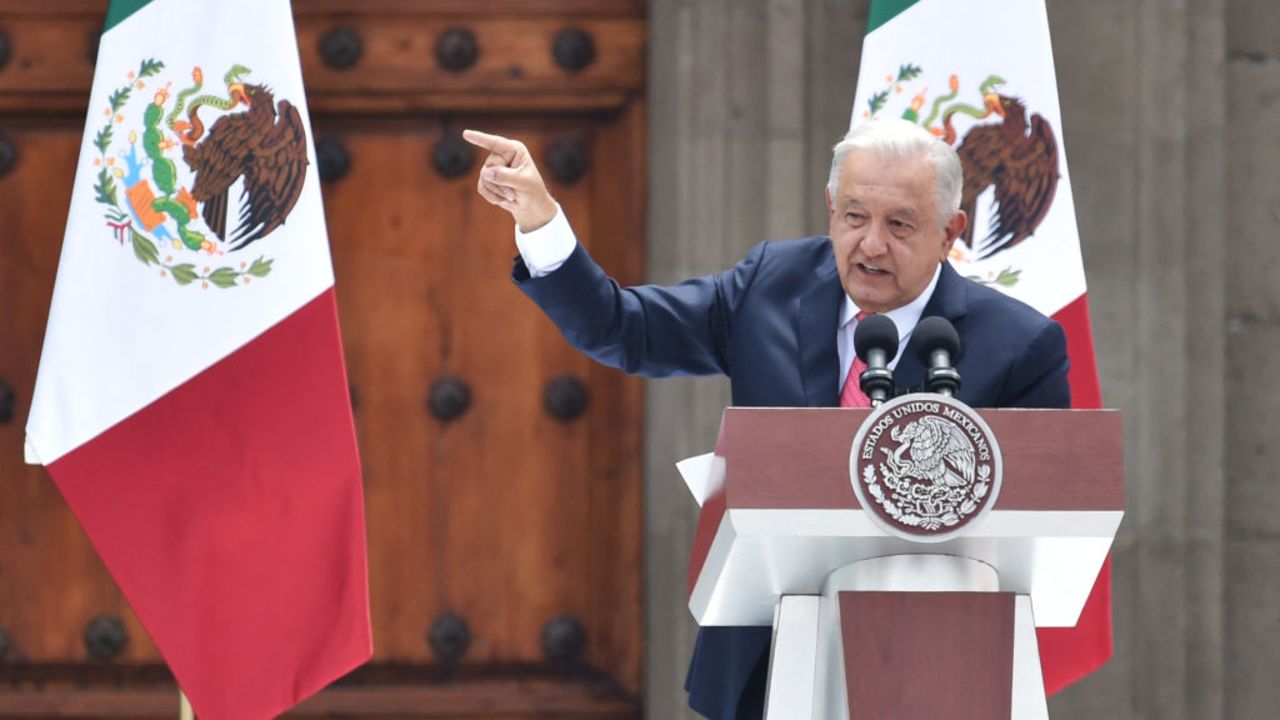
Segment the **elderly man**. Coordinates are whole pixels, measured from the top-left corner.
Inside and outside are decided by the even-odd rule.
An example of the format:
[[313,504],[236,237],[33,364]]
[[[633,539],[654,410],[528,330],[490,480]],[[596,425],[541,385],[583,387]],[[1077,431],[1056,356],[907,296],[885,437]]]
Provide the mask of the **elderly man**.
[[[854,367],[853,330],[865,313],[883,313],[897,325],[901,350],[890,363],[898,386],[912,391],[923,388],[925,369],[911,346],[912,331],[923,316],[943,316],[956,327],[963,347],[953,363],[964,379],[958,398],[978,407],[1068,407],[1066,338],[1060,326],[1026,305],[959,276],[945,260],[968,219],[959,209],[962,182],[961,165],[953,148],[905,120],[864,122],[836,144],[826,194],[830,236],[760,243],[734,268],[671,286],[620,287],[586,255],[522,143],[468,130],[463,137],[489,152],[477,186],[484,199],[510,212],[517,223],[516,242],[521,256],[512,275],[521,289],[545,311],[569,342],[598,361],[647,377],[721,373],[730,377],[735,406],[867,406]],[[770,635],[769,628],[703,628],[686,682],[691,707],[712,719],[761,717]]]

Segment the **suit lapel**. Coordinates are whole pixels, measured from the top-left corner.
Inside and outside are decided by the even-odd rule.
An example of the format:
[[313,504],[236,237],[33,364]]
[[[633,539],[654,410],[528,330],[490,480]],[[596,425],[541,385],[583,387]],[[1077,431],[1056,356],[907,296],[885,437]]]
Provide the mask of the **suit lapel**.
[[[939,316],[947,319],[955,325],[967,312],[967,303],[965,293],[965,282],[952,267],[949,262],[943,262],[939,279],[932,296],[926,305],[921,318]],[[924,383],[925,367],[917,357],[918,347],[914,331],[894,371],[896,385],[908,392],[922,391]],[[960,354],[951,360],[953,365],[963,356],[966,350],[962,341]]]
[[836,339],[839,310],[844,298],[833,255],[828,255],[825,262],[815,270],[813,286],[804,293],[797,302],[794,319],[800,356],[799,364],[806,403],[809,407],[828,407],[838,405],[839,392],[838,383],[840,370]]

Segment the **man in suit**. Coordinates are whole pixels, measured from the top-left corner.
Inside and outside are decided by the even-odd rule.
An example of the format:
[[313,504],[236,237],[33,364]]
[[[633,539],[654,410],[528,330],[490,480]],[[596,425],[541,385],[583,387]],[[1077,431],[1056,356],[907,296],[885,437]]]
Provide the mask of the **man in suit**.
[[[516,243],[520,253],[512,279],[545,311],[570,343],[600,362],[649,377],[721,373],[729,376],[735,406],[868,406],[854,371],[853,330],[866,313],[883,313],[897,325],[901,350],[890,363],[898,387],[914,391],[923,388],[925,370],[911,343],[912,332],[922,316],[943,316],[955,326],[963,346],[952,362],[963,378],[958,399],[977,407],[1068,407],[1066,340],[1060,326],[1024,304],[959,276],[945,260],[968,220],[959,208],[962,182],[960,162],[953,148],[914,124],[898,120],[863,122],[836,145],[826,194],[830,236],[760,243],[734,268],[671,286],[620,287],[584,252],[522,143],[468,130],[463,137],[489,151],[477,187],[483,198],[509,211],[517,223]],[[692,708],[713,719],[759,718],[762,712],[770,628],[703,628],[686,682]]]

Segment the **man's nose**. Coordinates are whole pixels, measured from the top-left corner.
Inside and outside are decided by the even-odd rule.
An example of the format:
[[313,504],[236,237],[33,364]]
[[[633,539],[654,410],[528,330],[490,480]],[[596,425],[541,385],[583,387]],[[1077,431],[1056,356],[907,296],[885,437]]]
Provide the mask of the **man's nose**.
[[867,231],[861,244],[861,248],[864,254],[869,257],[876,257],[882,255],[887,251],[888,243],[887,229],[882,223],[873,221]]

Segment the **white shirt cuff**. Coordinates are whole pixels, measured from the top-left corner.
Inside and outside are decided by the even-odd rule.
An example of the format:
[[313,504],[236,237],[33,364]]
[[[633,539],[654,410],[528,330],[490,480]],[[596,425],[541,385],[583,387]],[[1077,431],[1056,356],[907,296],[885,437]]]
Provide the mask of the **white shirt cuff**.
[[545,225],[528,233],[521,232],[517,224],[515,231],[515,244],[532,278],[542,277],[555,271],[570,257],[577,245],[577,240],[562,209],[557,202],[555,216]]

